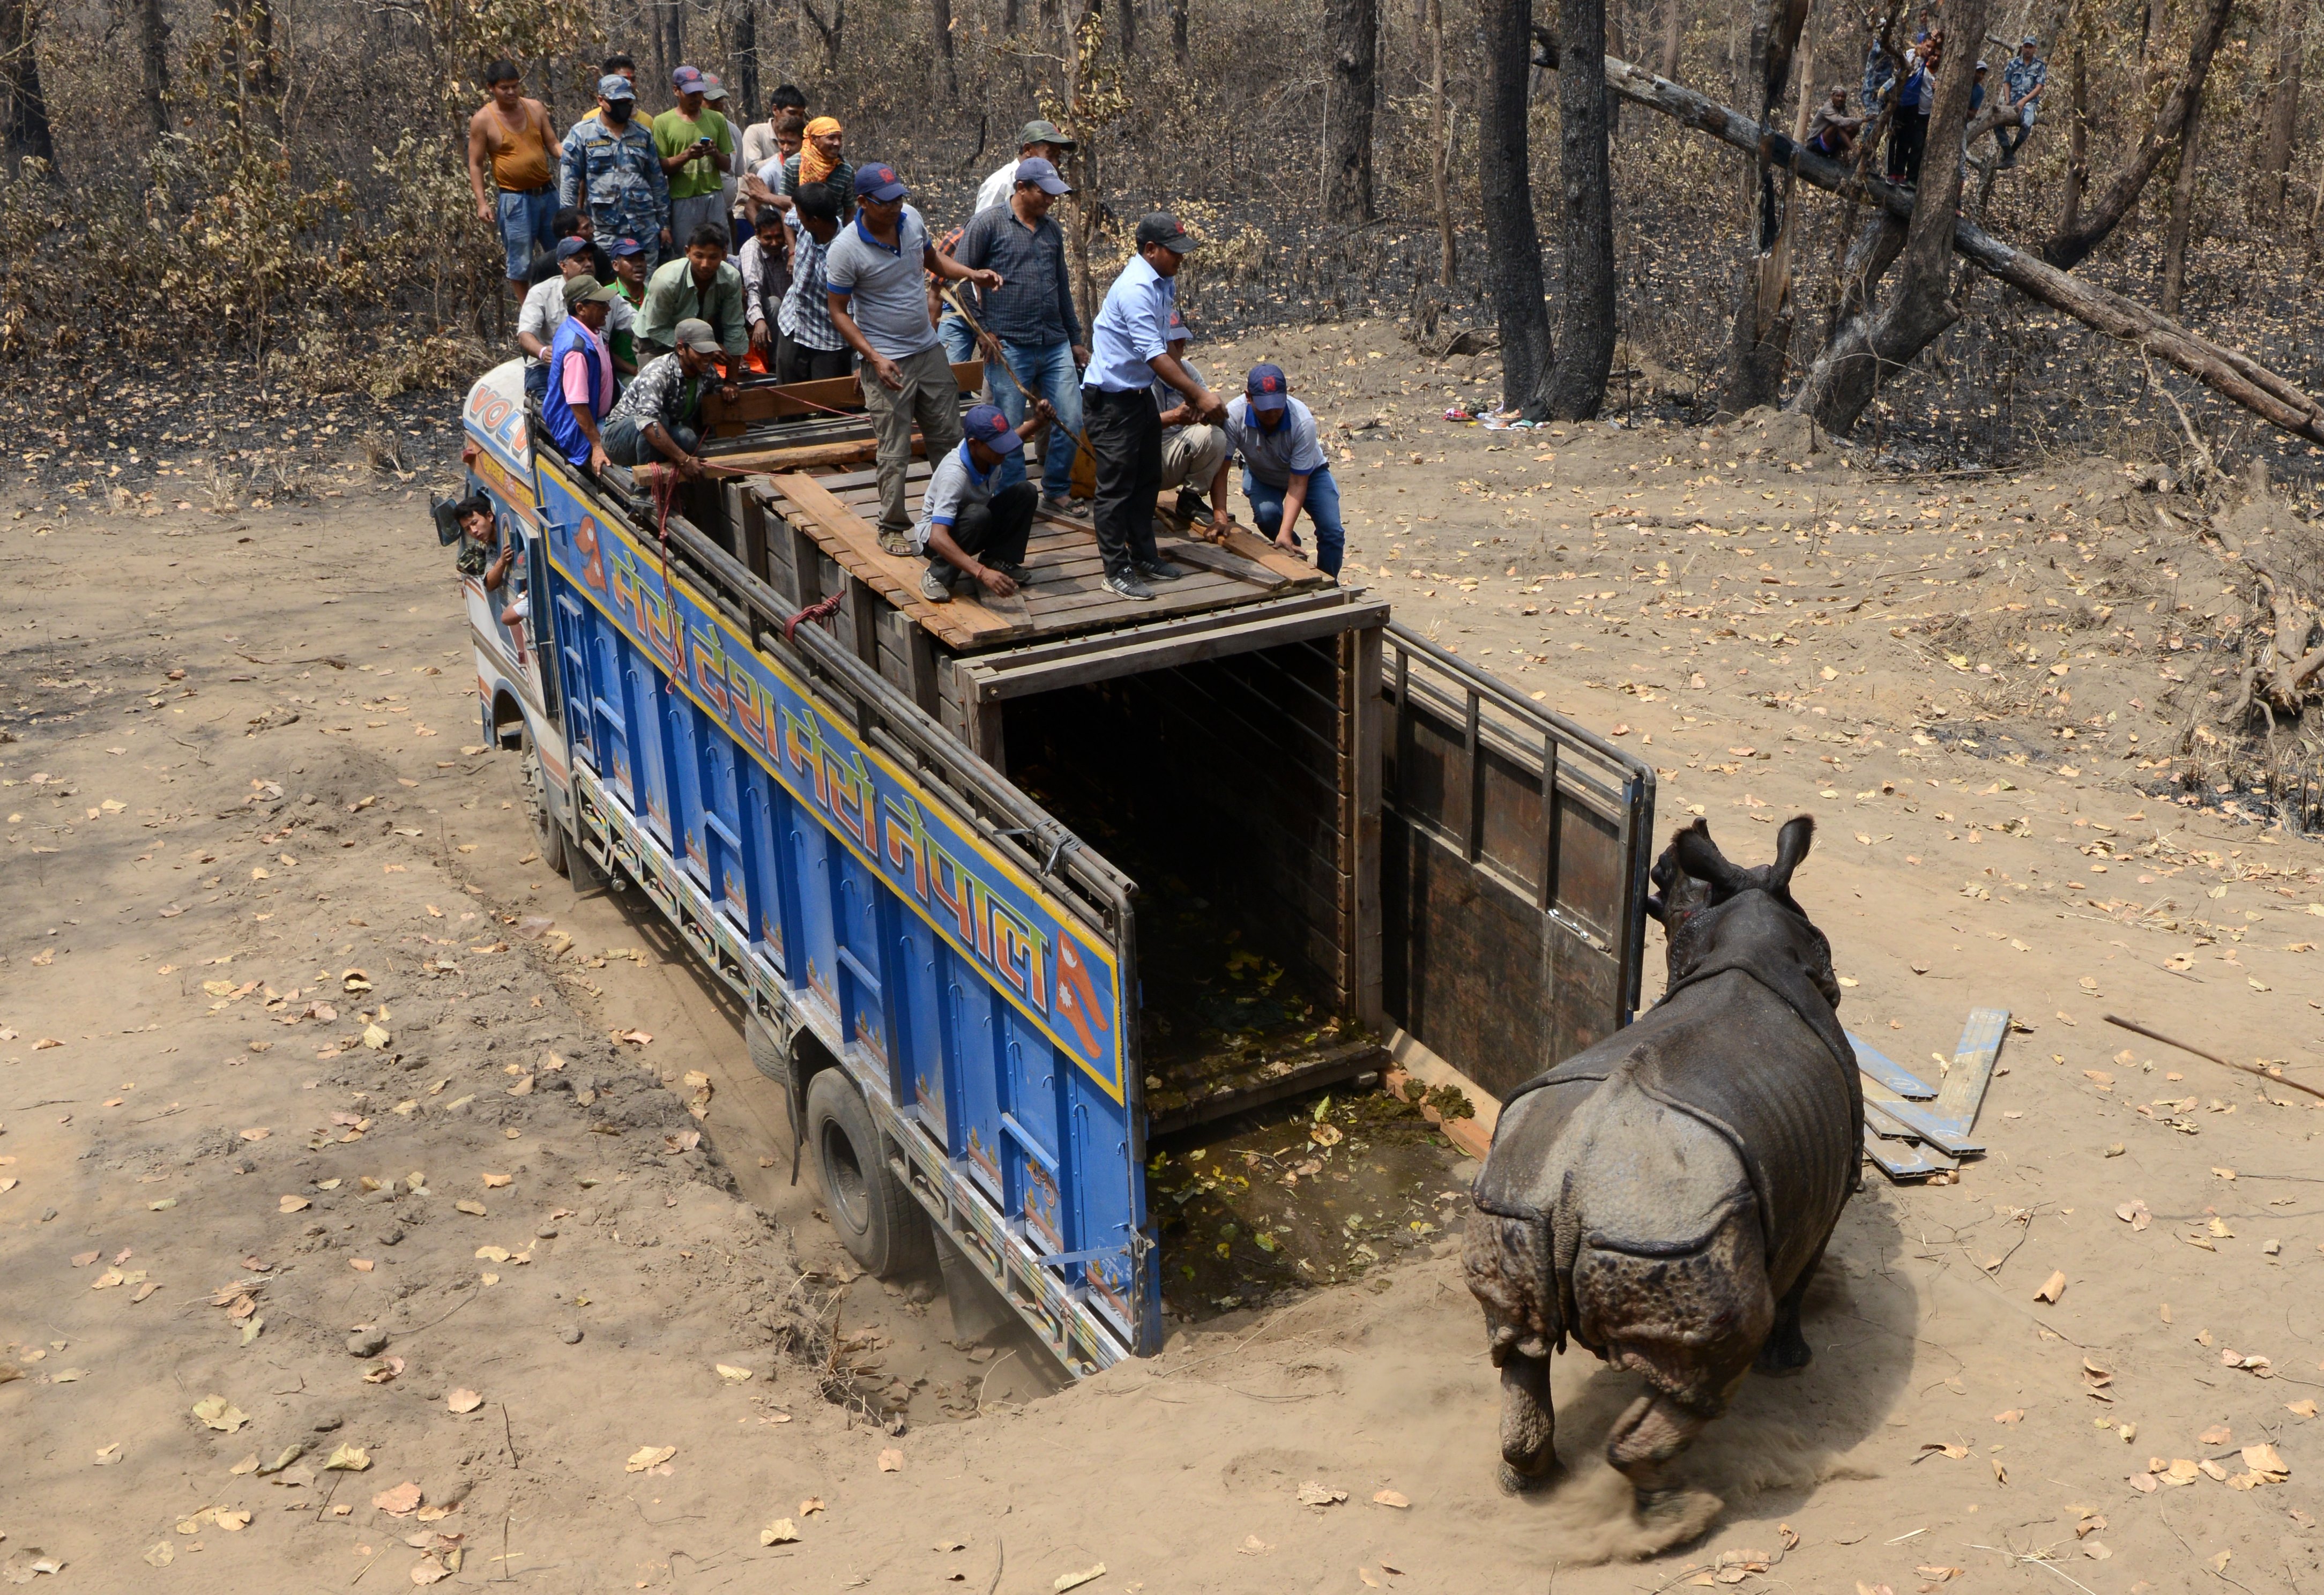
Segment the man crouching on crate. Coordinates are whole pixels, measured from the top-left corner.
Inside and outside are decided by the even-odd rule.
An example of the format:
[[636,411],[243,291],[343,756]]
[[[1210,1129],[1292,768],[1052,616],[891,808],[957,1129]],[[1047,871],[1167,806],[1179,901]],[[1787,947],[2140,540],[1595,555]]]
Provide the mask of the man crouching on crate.
[[1019,467],[1013,484],[1000,486],[1010,459],[1047,427],[1055,413],[1047,400],[1037,401],[1022,425],[1012,429],[1001,410],[989,404],[974,405],[963,419],[964,442],[943,456],[929,477],[913,539],[929,559],[920,585],[921,596],[932,603],[950,602],[955,582],[966,576],[995,597],[1007,598],[1033,578],[1022,564],[1038,502],[1038,490]]

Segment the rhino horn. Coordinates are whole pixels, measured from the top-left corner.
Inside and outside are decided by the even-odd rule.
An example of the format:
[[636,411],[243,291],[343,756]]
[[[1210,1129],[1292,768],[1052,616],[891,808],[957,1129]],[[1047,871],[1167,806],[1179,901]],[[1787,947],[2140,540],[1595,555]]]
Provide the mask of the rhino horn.
[[1711,837],[1706,823],[1699,817],[1692,825],[1675,834],[1670,847],[1679,867],[1689,876],[1710,884],[1720,900],[1754,884],[1748,872],[1728,862]]

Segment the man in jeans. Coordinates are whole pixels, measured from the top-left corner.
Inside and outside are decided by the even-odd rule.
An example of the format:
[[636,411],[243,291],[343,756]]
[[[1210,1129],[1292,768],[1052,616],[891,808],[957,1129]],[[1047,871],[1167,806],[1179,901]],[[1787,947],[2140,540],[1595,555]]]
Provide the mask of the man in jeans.
[[908,188],[885,162],[867,162],[855,172],[856,219],[839,233],[825,256],[826,302],[833,326],[860,359],[863,398],[877,437],[876,466],[881,500],[879,528],[883,549],[899,555],[911,551],[906,483],[916,420],[931,460],[955,447],[961,438],[957,385],[928,316],[926,275],[973,282],[989,292],[1003,286],[998,272],[970,269],[937,253],[918,209],[905,203]]
[[1122,597],[1150,601],[1155,595],[1147,580],[1175,580],[1186,573],[1159,558],[1152,530],[1162,473],[1162,428],[1151,388],[1157,375],[1185,398],[1192,419],[1214,422],[1224,418],[1224,404],[1169,353],[1170,319],[1176,306],[1173,280],[1194,241],[1168,212],[1144,217],[1135,233],[1137,254],[1117,275],[1096,318],[1082,401],[1097,478],[1093,516],[1108,590]]
[[989,337],[985,356],[1006,369],[987,373],[991,392],[1013,426],[1025,419],[1026,390],[1048,401],[1057,419],[1044,446],[1042,508],[1055,514],[1074,514],[1070,485],[1077,435],[1082,428],[1079,367],[1089,361],[1071,290],[1061,229],[1049,213],[1056,197],[1072,191],[1047,159],[1029,158],[1018,164],[1016,184],[1009,203],[980,211],[968,225],[954,254],[962,266],[997,271],[1003,286],[983,295],[980,320]]
[[1225,428],[1243,462],[1242,489],[1259,530],[1283,549],[1297,551],[1299,545],[1294,528],[1304,507],[1315,528],[1317,568],[1336,577],[1342,564],[1344,538],[1339,512],[1339,494],[1311,412],[1302,401],[1289,396],[1287,380],[1278,365],[1261,364],[1249,371],[1245,393],[1227,406]]
[[921,595],[931,603],[949,603],[957,582],[964,576],[995,596],[1007,598],[1033,578],[1023,561],[1035,512],[1036,489],[1023,478],[1002,486],[1008,459],[1020,452],[1025,439],[1048,425],[1052,417],[1046,401],[1020,425],[1013,428],[1000,410],[987,403],[972,407],[964,419],[964,440],[938,461],[927,484],[913,540],[928,559],[920,585]]
[[[491,98],[473,115],[469,126],[467,162],[480,220],[497,226],[503,242],[510,286],[521,300],[528,290],[535,255],[554,246],[552,222],[558,208],[556,139],[544,105],[523,95],[521,78],[513,61],[500,59],[486,69],[484,78]],[[484,171],[488,164],[496,194],[487,192]]]
[[[700,441],[699,415],[702,392],[723,351],[719,340],[706,322],[687,318],[674,327],[675,350],[649,363],[624,392],[606,420],[603,432],[603,448],[614,464],[633,467],[660,456],[688,481],[701,476],[703,462],[695,452]],[[721,387],[721,396],[731,401],[737,392],[731,384]]]

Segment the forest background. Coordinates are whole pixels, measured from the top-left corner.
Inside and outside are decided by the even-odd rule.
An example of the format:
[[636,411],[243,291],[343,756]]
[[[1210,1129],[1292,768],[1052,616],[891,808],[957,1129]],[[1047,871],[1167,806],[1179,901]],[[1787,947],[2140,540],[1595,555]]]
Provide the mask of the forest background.
[[[1167,203],[1205,236],[1184,285],[1201,330],[1388,315],[1416,339],[1471,351],[1499,340],[1492,289],[1493,155],[1515,150],[1530,179],[1548,307],[1560,307],[1571,184],[1561,180],[1560,75],[1512,56],[1511,41],[1600,19],[1607,51],[1757,115],[1765,76],[1769,128],[1794,127],[1803,90],[1858,89],[1872,39],[1947,19],[1934,8],[1889,16],[1819,0],[1772,76],[1765,34],[1791,5],[1710,7],[1695,0],[0,0],[0,361],[89,390],[128,369],[232,370],[308,392],[437,393],[498,359],[511,331],[496,243],[467,198],[462,134],[484,60],[513,55],[561,128],[587,108],[597,60],[613,49],[635,54],[651,110],[680,60],[720,71],[743,107],[788,80],[847,124],[851,153],[896,162],[945,221],[1034,114],[1065,120],[1083,137],[1070,227],[1081,293],[1102,293],[1138,214]],[[2310,0],[1953,0],[1994,70],[2028,32],[2052,66],[2043,118],[2017,167],[1993,171],[1990,135],[1973,141],[1962,208],[1998,236],[2035,246],[2127,189],[2131,203],[2074,270],[2314,387],[2319,188],[2307,80],[2316,43]],[[1870,207],[1799,185],[1787,230],[1784,315],[1763,317],[1758,388],[1736,383],[1737,282],[1755,268],[1758,184],[1748,157],[1618,99],[1608,111],[1612,254],[1606,414],[1702,419],[1744,397],[1793,398],[1847,313]],[[1857,434],[1939,466],[2096,447],[2135,460],[2183,456],[2198,434],[2218,470],[2261,456],[2305,496],[2319,454],[2104,336],[1964,268],[1943,286],[1960,314],[1912,365],[1884,373]]]

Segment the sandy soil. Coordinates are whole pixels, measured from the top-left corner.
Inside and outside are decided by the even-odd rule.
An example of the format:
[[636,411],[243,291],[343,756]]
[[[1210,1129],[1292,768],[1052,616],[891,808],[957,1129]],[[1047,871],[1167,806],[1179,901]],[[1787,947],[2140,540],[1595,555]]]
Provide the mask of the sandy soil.
[[[1488,434],[1435,421],[1453,377],[1362,326],[1269,341],[1332,426],[1351,519],[1351,570],[1441,641],[1637,748],[1662,770],[1661,829],[1700,812],[1731,854],[1756,862],[1792,812],[1822,825],[1797,890],[1836,945],[1850,1027],[1931,1073],[1974,1005],[2018,1016],[1978,1130],[1992,1150],[1950,1186],[1868,1186],[1847,1211],[1808,1314],[1816,1362],[1792,1381],[1751,1380],[1684,1466],[1716,1510],[1701,1537],[1658,1552],[1597,1454],[1628,1385],[1577,1352],[1556,1373],[1571,1486],[1545,1501],[1495,1492],[1493,1377],[1454,1257],[1459,1222],[1360,1280],[1177,1325],[1167,1355],[1057,1392],[1021,1344],[955,1348],[946,1307],[855,1277],[789,1157],[780,1097],[750,1070],[733,1013],[634,904],[575,894],[533,858],[510,759],[481,753],[449,566],[401,484],[260,512],[119,513],[51,500],[0,522],[16,578],[0,608],[6,925],[0,957],[0,1358],[20,1376],[0,1385],[0,1570],[83,1588],[262,1589],[504,1580],[532,1588],[1052,1589],[1103,1563],[1084,1590],[1652,1590],[1700,1581],[1768,1589],[2316,1590],[2323,1215],[2313,1099],[2110,1028],[2109,1011],[2321,1082],[2314,965],[2324,854],[2246,818],[2251,795],[2160,757],[2209,681],[2234,564],[2172,524],[2196,512],[2104,460],[1946,482],[1895,482],[1765,429]],[[1214,374],[1259,353],[1250,342],[1205,354]]]

